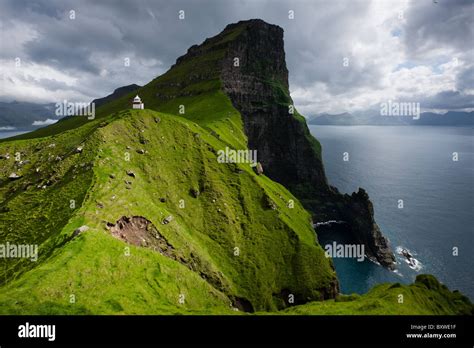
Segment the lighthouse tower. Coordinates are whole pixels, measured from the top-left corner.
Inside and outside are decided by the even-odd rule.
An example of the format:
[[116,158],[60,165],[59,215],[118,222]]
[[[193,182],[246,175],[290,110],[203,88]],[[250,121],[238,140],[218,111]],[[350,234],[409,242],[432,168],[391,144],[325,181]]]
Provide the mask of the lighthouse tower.
[[141,98],[137,95],[134,99],[133,101],[132,108],[135,109],[144,109],[144,103],[142,103]]

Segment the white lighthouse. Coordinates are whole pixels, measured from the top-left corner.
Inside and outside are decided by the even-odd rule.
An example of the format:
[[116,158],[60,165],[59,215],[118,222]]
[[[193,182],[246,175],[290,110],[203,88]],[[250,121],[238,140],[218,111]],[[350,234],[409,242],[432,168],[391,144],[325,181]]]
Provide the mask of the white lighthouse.
[[133,100],[132,108],[135,109],[144,109],[144,103],[142,103],[141,98],[137,95]]

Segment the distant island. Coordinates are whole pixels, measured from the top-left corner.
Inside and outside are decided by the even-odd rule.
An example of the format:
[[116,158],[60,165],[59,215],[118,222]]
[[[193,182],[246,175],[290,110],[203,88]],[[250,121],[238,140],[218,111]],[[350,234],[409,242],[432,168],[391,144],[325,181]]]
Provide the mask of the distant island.
[[343,126],[364,125],[391,126],[409,125],[412,126],[426,125],[433,126],[474,126],[474,111],[468,112],[449,111],[443,114],[428,112],[421,113],[418,119],[407,116],[382,116],[377,112],[372,110],[367,112],[332,114],[324,113],[315,115],[308,118],[307,123],[311,125],[339,125]]

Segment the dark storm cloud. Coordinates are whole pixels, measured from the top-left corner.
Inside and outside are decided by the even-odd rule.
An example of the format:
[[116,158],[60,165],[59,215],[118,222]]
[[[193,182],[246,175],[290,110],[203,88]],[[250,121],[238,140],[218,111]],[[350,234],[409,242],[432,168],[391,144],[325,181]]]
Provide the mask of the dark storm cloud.
[[[25,61],[46,65],[77,79],[75,87],[68,84],[62,87],[85,97],[100,97],[113,91],[116,87],[133,83],[144,84],[163,72],[192,45],[201,43],[206,38],[216,35],[229,23],[252,18],[261,18],[267,22],[280,25],[285,31],[285,47],[291,87],[313,90],[318,83],[324,85],[327,93],[337,98],[346,93],[382,88],[390,57],[398,55],[379,42],[388,38],[379,36],[380,27],[371,24],[369,14],[373,4],[368,1],[303,1],[238,0],[234,1],[202,0],[155,1],[139,0],[130,1],[11,0],[0,3],[0,16],[2,27],[10,28],[23,24],[36,32],[19,50],[0,50],[0,58],[9,59],[20,57]],[[405,35],[401,40],[410,54],[423,55],[435,46],[456,52],[473,32],[468,20],[468,2],[456,1],[452,8],[447,8],[443,0],[436,6],[430,1],[415,1],[406,14],[406,26],[399,30]],[[61,82],[42,78],[30,83],[52,91],[62,88]],[[458,89],[466,89],[473,75],[461,70],[456,82]],[[125,70],[123,63],[124,58],[130,58],[131,66]],[[178,20],[178,10],[185,10],[185,20]],[[288,10],[295,11],[295,20],[288,19]],[[363,43],[364,49],[357,50],[355,43]],[[343,58],[349,59],[349,68],[343,65]],[[71,9],[75,11],[75,20],[69,18]],[[307,105],[313,104],[313,100],[302,100]],[[367,48],[375,47],[368,53]]]
[[54,91],[67,89],[72,88],[69,86],[65,83],[61,81],[58,81],[54,79],[39,79],[37,80],[29,79],[29,82],[33,84],[38,84],[36,85],[42,86],[49,90]]
[[[28,59],[53,66],[64,71],[82,71],[98,75],[101,68],[94,59],[98,56],[126,57],[131,51],[143,58],[155,58],[163,62],[165,67],[171,65],[179,55],[184,54],[188,47],[218,33],[229,23],[251,18],[260,18],[284,27],[288,64],[291,71],[291,79],[300,85],[310,85],[317,81],[324,82],[337,93],[345,89],[379,81],[378,68],[363,66],[347,52],[341,52],[341,44],[333,38],[343,38],[348,22],[356,22],[366,9],[369,3],[359,1],[352,4],[349,11],[339,4],[334,10],[325,12],[320,9],[328,2],[298,1],[184,1],[71,1],[46,0],[37,2],[21,1],[7,2],[3,15],[13,20],[32,24],[38,30],[39,36],[25,45],[25,53]],[[344,68],[341,60],[345,57],[350,57],[352,69]],[[288,10],[293,10],[299,20],[289,20]],[[184,10],[186,18],[182,22],[178,18],[178,10]],[[72,21],[69,17],[69,10],[74,10],[76,18]],[[342,25],[331,25],[335,20],[334,15]]]
[[[38,31],[39,37],[26,44],[25,51],[29,58],[37,62],[46,63],[65,69],[74,69],[97,73],[98,68],[93,56],[103,54],[126,57],[128,52],[136,52],[140,58],[156,58],[169,64],[173,63],[179,54],[183,54],[190,45],[202,41],[208,36],[217,34],[227,23],[225,17],[220,14],[227,12],[227,7],[216,1],[201,1],[197,2],[181,1],[72,1],[42,0],[33,5],[28,1],[7,2],[2,12],[2,21],[5,17],[9,23],[21,21],[32,24]],[[178,20],[178,12],[181,8],[186,11],[186,19],[182,21]],[[70,19],[70,10],[75,11],[75,19]],[[214,21],[208,19],[213,16],[221,19]]]
[[414,2],[406,15],[407,21],[404,38],[408,53],[414,56],[422,55],[429,51],[441,48],[450,48],[454,51],[465,51],[473,49],[474,33],[474,2],[471,0],[440,0],[436,2],[429,0],[420,0]]
[[445,91],[437,94],[422,101],[421,102],[421,106],[425,109],[435,109],[452,110],[456,110],[469,109],[474,108],[474,99],[472,95],[465,94],[458,91]]
[[474,89],[474,65],[473,65],[463,71],[459,74],[457,75],[456,82],[456,89],[461,90]]

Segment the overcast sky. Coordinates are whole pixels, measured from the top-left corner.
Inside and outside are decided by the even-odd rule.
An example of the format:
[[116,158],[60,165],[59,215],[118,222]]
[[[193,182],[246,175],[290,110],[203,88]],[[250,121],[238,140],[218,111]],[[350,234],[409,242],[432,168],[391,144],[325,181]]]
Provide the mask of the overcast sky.
[[[390,100],[420,102],[422,110],[458,110],[474,108],[474,0],[382,0],[368,1],[341,0],[309,1],[231,0],[158,1],[154,0],[88,1],[47,0],[43,1],[0,0],[0,101],[56,102],[66,99],[73,101],[87,101],[110,94],[115,88],[133,83],[143,85],[164,72],[191,46],[219,33],[229,23],[252,18],[259,18],[283,28],[291,94],[299,111],[307,116],[325,112],[334,113],[363,110]],[[179,20],[177,13],[185,10],[185,20]],[[130,58],[130,67],[123,64],[126,58]],[[289,19],[289,10],[294,11],[294,19]]]

